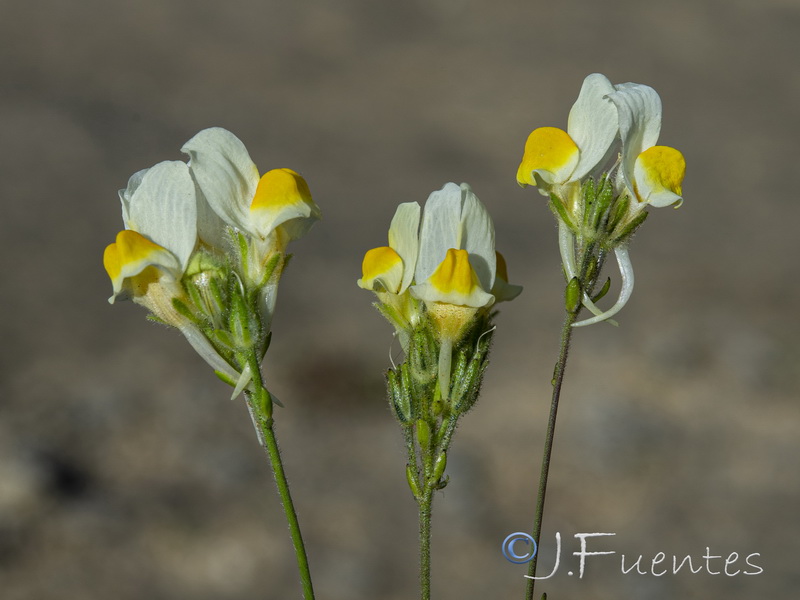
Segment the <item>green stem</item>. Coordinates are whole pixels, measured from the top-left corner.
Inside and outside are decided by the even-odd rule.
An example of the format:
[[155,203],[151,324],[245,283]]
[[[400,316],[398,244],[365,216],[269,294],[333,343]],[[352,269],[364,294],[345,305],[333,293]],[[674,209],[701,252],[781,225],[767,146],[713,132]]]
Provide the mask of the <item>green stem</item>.
[[[543,514],[549,474],[557,415],[564,375],[568,357],[573,327],[582,308],[580,303],[573,310],[567,309],[561,333],[559,354],[552,381],[553,389],[541,469],[536,508],[532,537],[539,544],[542,525]],[[602,268],[604,253],[598,250],[595,244],[581,245],[581,267],[579,275],[580,288],[591,295],[594,282],[589,283],[587,274],[592,256],[597,256],[597,265],[595,273],[599,273]],[[529,563],[525,600],[533,600],[536,570],[538,559],[538,545],[537,552]]]
[[[572,325],[576,320],[578,312],[567,312],[561,334],[561,341],[558,361],[554,372],[552,397],[541,470],[532,538],[539,544],[542,525],[542,520],[550,466],[558,407],[565,369],[567,361],[572,332]],[[529,564],[525,600],[532,600],[533,596],[538,555],[538,550]]]
[[262,435],[265,449],[271,465],[293,544],[305,600],[314,600],[314,595],[309,565],[296,511],[293,503],[274,430],[274,421],[271,415],[272,411],[272,400],[262,381],[259,364],[254,354],[251,354],[248,361],[250,365],[255,392],[251,393],[247,392],[247,399]]
[[431,562],[430,556],[431,536],[431,521],[433,496],[434,490],[427,482],[425,488],[419,500],[420,555],[420,572],[421,600],[430,600]]

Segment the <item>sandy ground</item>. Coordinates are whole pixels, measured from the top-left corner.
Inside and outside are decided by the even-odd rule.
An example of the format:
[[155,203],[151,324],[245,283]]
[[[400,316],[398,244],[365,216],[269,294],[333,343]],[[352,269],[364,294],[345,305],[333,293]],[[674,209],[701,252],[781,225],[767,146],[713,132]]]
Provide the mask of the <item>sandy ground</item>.
[[[565,388],[544,535],[542,573],[552,568],[556,531],[563,537],[562,569],[540,588],[551,598],[710,599],[790,598],[798,586],[800,470],[798,271],[797,263],[800,6],[795,0],[689,0],[644,2],[429,0],[425,2],[67,1],[0,2],[0,245],[0,340],[0,594],[5,600],[272,599],[300,598],[289,542],[273,483],[245,412],[177,334],[146,322],[144,311],[131,304],[111,305],[100,253],[122,225],[116,192],[136,170],[179,155],[181,144],[203,127],[224,125],[242,138],[261,169],[288,166],[305,174],[325,218],[299,243],[281,289],[266,377],[287,407],[278,414],[278,431],[308,544],[319,600],[400,599],[416,597],[416,513],[405,484],[402,442],[385,404],[382,375],[389,361],[390,328],[371,307],[371,296],[355,286],[363,251],[383,242],[396,203],[423,199],[447,181],[469,181],[495,217],[498,243],[525,294],[503,308],[482,400],[460,427],[448,465],[452,483],[436,500],[434,520],[434,598],[521,598],[523,569],[504,560],[499,547],[506,534],[530,527],[561,309],[555,226],[541,198],[513,180],[525,137],[537,125],[562,125],[586,73],[654,85],[665,103],[662,142],[682,149],[689,164],[683,208],[655,210],[631,248],[638,284],[618,328],[596,326],[577,333]],[[622,574],[621,553],[650,572],[657,553],[693,557],[701,573]],[[616,537],[590,541],[590,548],[618,554],[591,558],[583,579],[577,577],[575,532],[614,532]],[[740,556],[728,571],[747,570],[746,555],[764,571],[757,575],[714,573],[734,551]]]

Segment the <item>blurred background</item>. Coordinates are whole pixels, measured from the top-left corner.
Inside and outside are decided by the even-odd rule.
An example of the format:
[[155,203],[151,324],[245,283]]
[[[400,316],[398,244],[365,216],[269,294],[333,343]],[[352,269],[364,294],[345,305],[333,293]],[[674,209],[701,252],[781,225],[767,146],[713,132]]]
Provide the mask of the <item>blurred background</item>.
[[[562,569],[537,589],[552,598],[726,599],[789,598],[800,583],[800,415],[797,142],[800,131],[800,7],[796,0],[543,1],[473,0],[293,2],[233,0],[0,2],[0,245],[0,591],[4,600],[300,598],[291,546],[273,482],[245,409],[176,332],[145,322],[145,312],[131,303],[107,304],[112,287],[101,265],[102,251],[122,226],[117,191],[132,173],[164,159],[181,159],[180,145],[205,126],[225,126],[243,139],[260,170],[288,166],[304,174],[325,217],[293,250],[296,257],[282,280],[272,346],[265,365],[270,388],[285,402],[276,422],[320,600],[403,599],[417,595],[416,508],[405,483],[403,442],[385,401],[383,375],[389,360],[391,329],[371,306],[372,295],[355,287],[364,250],[383,244],[397,203],[423,200],[447,181],[468,181],[492,214],[513,282],[526,286],[520,299],[503,306],[481,401],[463,421],[448,458],[449,485],[434,503],[433,588],[434,598],[522,598],[524,568],[504,560],[499,545],[509,533],[530,529],[562,312],[562,287],[554,221],[536,190],[519,190],[514,178],[526,136],[537,125],[563,126],[585,75],[599,70],[615,82],[636,81],[656,87],[665,105],[661,143],[682,149],[689,163],[683,208],[654,210],[632,245],[637,287],[616,328],[600,325],[577,331],[567,372],[545,519],[540,575],[553,569],[556,531],[563,538]],[[693,558],[701,573],[621,574],[620,555],[648,570],[658,552]],[[590,558],[583,580],[573,575],[579,532],[614,532],[616,537],[589,541],[589,549],[618,553]],[[702,555],[740,555],[728,572],[745,569],[748,554],[763,574],[710,575]],[[723,571],[724,558],[710,561],[710,571]]]

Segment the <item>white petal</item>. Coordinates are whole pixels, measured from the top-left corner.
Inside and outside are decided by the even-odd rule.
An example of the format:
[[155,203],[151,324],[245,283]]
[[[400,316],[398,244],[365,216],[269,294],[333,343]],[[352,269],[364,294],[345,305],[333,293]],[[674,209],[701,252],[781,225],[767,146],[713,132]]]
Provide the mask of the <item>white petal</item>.
[[574,181],[581,180],[607,159],[618,132],[618,123],[617,110],[614,105],[607,97],[615,88],[603,74],[595,73],[585,78],[578,98],[569,114],[567,132],[580,149],[580,159],[569,179]]
[[659,191],[653,192],[649,195],[648,202],[651,206],[658,208],[673,206],[677,209],[683,202],[683,198],[680,196],[668,190],[663,190]]
[[204,194],[198,192],[197,197],[197,230],[198,238],[205,244],[223,251],[224,252],[230,245],[230,238],[226,230],[226,224],[210,206]]
[[496,276],[494,286],[491,291],[491,295],[495,297],[495,302],[506,302],[514,299],[522,293],[524,287],[517,285],[511,284]]
[[129,213],[130,201],[133,194],[136,190],[140,186],[142,179],[149,169],[144,169],[137,172],[129,178],[127,188],[119,190],[118,194],[121,202],[123,222],[126,229],[130,229],[129,220],[130,218]]
[[468,184],[462,184],[461,188],[464,194],[464,198],[461,211],[461,223],[459,245],[455,247],[463,249],[469,253],[470,263],[476,274],[483,290],[491,290],[494,285],[496,273],[495,234],[492,220],[484,206],[472,191]]
[[624,182],[632,194],[635,190],[634,181],[634,172],[635,162],[640,153],[656,144],[660,132],[662,107],[660,98],[655,90],[648,86],[632,83],[616,85],[616,91],[607,96],[617,108],[619,121],[619,128],[622,145],[622,160],[621,171]]
[[157,244],[171,251],[178,259],[184,270],[195,247],[197,238],[197,220],[195,187],[186,164],[179,161],[164,161],[145,171],[139,181],[134,184],[133,191],[128,197],[128,228],[138,232]]
[[417,202],[400,203],[391,222],[388,236],[389,246],[394,249],[403,261],[403,277],[398,293],[403,293],[411,284],[414,278],[419,248],[419,228],[421,217],[421,207]]
[[211,128],[199,132],[183,146],[182,151],[190,156],[189,167],[201,191],[211,208],[228,224],[241,229],[253,235],[257,235],[250,223],[249,210],[259,179],[259,174],[244,145],[233,133],[221,128]]
[[444,260],[449,248],[458,248],[462,197],[461,187],[453,183],[448,183],[441,189],[430,194],[424,209],[420,233],[420,246],[415,275],[418,284],[427,280]]
[[617,247],[615,251],[622,280],[622,288],[618,300],[608,311],[596,316],[573,324],[573,327],[579,327],[589,325],[606,320],[620,311],[631,297],[634,285],[634,274],[627,247]]

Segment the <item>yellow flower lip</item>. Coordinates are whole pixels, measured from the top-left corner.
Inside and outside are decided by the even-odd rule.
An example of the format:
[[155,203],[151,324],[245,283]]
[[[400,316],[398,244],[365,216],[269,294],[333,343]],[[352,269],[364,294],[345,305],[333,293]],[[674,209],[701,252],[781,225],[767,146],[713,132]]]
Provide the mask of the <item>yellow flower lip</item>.
[[634,171],[634,191],[639,201],[661,207],[682,202],[682,183],[685,176],[686,162],[681,152],[673,148],[665,146],[652,146],[639,154],[635,162]]
[[638,158],[642,166],[654,181],[658,182],[662,188],[670,191],[678,195],[682,194],[681,185],[685,176],[686,164],[684,157],[678,150],[665,146],[653,146],[640,154]]
[[542,127],[534,130],[529,136],[526,142],[523,157],[517,172],[517,181],[521,186],[536,185],[535,172],[539,174],[546,183],[562,183],[568,180],[578,163],[580,156],[580,150],[568,133],[561,129],[553,127]]
[[103,259],[104,266],[112,282],[115,297],[119,294],[126,279],[143,275],[149,282],[156,275],[152,269],[156,268],[168,272],[180,271],[179,265],[174,255],[168,250],[146,238],[134,230],[122,230],[116,237],[116,241],[105,248]]
[[401,285],[404,271],[402,258],[392,247],[379,247],[370,250],[365,254],[362,264],[362,279],[358,280],[358,285],[363,288],[377,291],[376,286],[380,285],[387,291],[395,294],[399,292]]
[[123,230],[118,233],[115,243],[110,244],[105,250],[103,260],[107,272],[113,281],[121,276],[123,272],[135,269],[137,264],[144,263],[163,252],[168,252],[165,248],[149,240],[134,230]]
[[275,211],[303,203],[311,205],[313,202],[309,188],[304,178],[296,172],[287,168],[281,168],[268,171],[259,180],[256,191],[250,206],[250,211],[265,210]]

